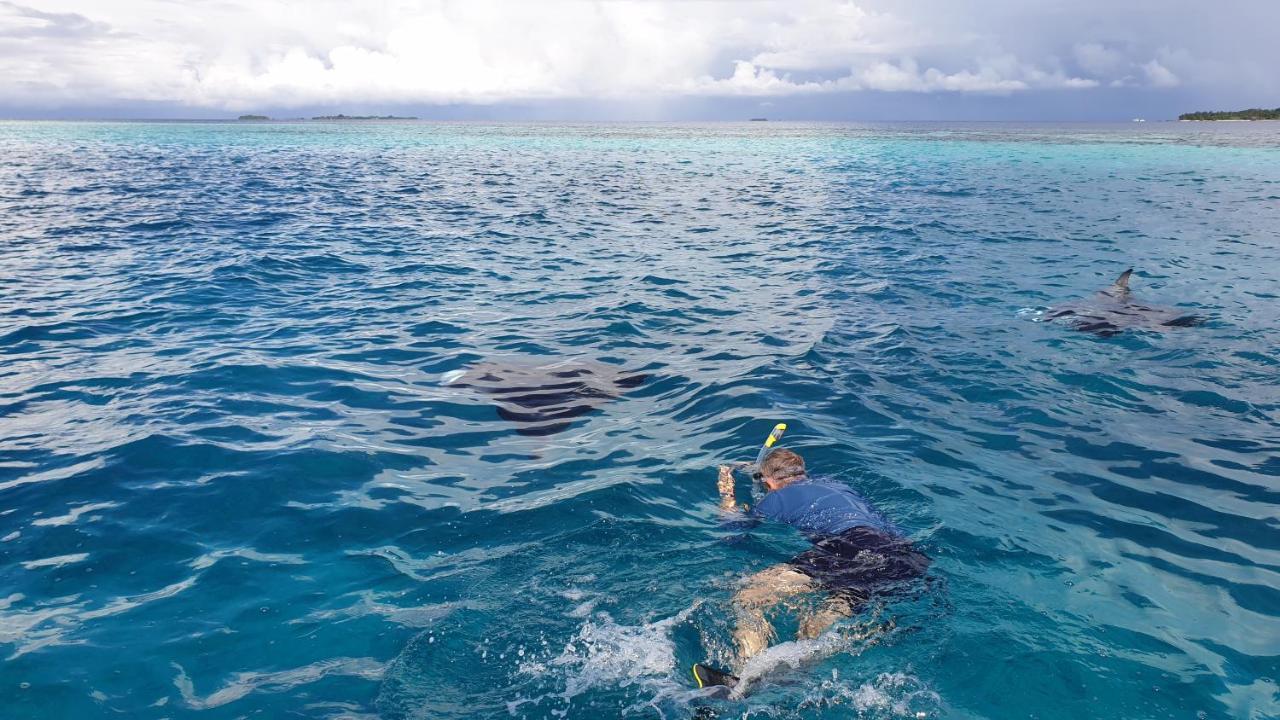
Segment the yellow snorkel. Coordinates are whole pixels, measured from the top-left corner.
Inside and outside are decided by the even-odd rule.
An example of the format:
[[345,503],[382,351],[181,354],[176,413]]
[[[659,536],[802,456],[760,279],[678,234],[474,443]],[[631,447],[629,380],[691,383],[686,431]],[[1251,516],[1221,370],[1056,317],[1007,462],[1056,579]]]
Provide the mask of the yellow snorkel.
[[783,435],[788,427],[785,423],[778,423],[774,427],[760,449],[754,463],[753,477],[760,478],[760,468],[767,454],[774,445]]

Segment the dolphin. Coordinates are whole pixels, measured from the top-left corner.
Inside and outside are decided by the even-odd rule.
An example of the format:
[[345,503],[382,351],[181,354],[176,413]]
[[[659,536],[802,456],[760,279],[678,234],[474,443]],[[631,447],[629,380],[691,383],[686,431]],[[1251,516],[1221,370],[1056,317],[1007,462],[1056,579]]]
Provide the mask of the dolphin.
[[573,419],[591,412],[598,406],[646,382],[649,375],[629,372],[617,366],[578,359],[563,359],[540,364],[529,362],[505,363],[486,361],[461,369],[448,372],[442,376],[442,383],[447,386],[472,388],[493,397],[499,417],[517,423],[516,431],[522,435],[539,436],[554,434],[569,429]]
[[1180,313],[1177,309],[1152,306],[1136,302],[1132,298],[1129,283],[1133,269],[1129,268],[1111,286],[1096,293],[1089,303],[1066,304],[1052,308],[1046,312],[1045,319],[1052,321],[1062,319],[1074,330],[1091,333],[1104,337],[1110,337],[1130,328],[1137,328],[1161,331],[1168,328],[1197,326],[1205,323],[1201,316]]

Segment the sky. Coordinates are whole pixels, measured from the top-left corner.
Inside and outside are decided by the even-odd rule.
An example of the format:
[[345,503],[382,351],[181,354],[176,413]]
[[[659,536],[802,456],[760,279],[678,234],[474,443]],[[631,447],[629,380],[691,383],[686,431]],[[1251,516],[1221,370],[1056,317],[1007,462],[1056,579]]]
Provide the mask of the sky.
[[404,114],[443,119],[546,120],[732,120],[753,117],[812,120],[1090,120],[1167,119],[1191,110],[1280,106],[1280,0],[795,0],[780,2],[689,0],[306,0],[0,0],[0,118],[216,118],[255,113],[287,118],[326,114]]

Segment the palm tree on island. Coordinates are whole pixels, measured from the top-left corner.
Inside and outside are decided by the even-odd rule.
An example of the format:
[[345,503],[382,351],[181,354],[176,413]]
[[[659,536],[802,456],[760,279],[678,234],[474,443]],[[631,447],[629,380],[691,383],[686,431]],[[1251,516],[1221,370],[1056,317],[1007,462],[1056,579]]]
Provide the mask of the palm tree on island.
[[1280,120],[1280,108],[1270,109],[1253,108],[1248,110],[1230,111],[1202,111],[1180,114],[1178,119],[1182,121],[1208,121],[1231,120]]

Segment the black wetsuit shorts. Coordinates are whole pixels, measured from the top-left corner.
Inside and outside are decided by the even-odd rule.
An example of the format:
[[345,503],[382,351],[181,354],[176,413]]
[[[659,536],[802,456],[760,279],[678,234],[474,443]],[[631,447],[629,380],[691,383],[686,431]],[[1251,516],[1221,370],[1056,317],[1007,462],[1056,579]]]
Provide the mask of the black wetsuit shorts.
[[875,595],[887,594],[907,586],[914,580],[923,576],[931,560],[904,538],[872,527],[858,526],[836,535],[814,538],[812,548],[791,559],[788,563],[797,570],[813,579],[830,592],[845,598],[854,605],[860,605]]

